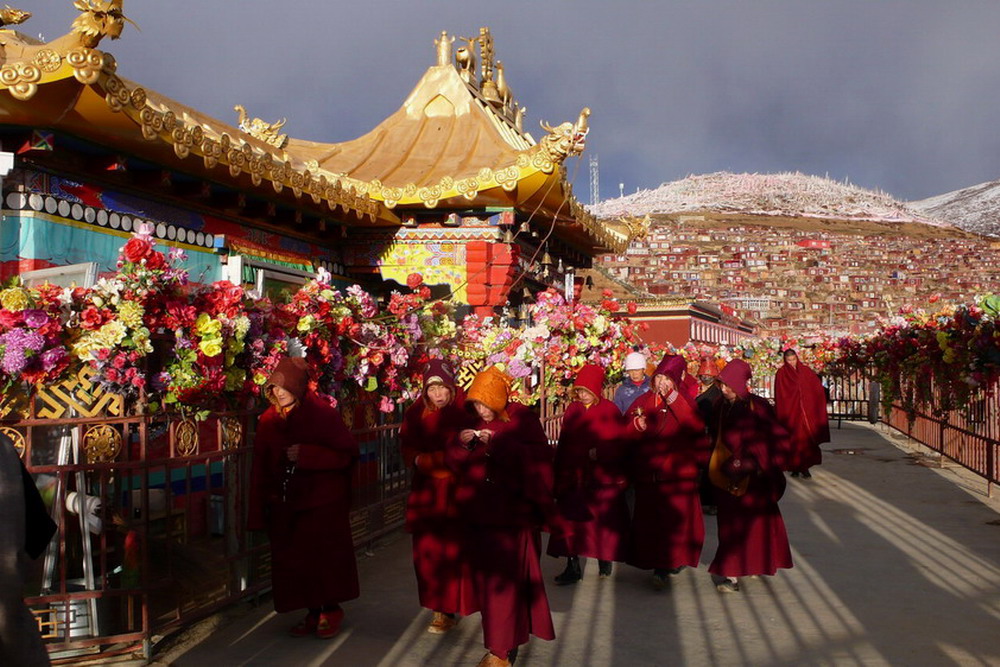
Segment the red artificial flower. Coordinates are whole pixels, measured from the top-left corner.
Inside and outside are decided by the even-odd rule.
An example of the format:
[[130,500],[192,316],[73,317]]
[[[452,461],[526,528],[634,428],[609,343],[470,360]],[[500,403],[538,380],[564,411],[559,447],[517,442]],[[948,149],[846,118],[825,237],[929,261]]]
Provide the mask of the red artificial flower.
[[419,273],[412,273],[408,275],[408,276],[406,281],[407,285],[411,290],[415,290],[423,284],[423,276]]
[[144,239],[133,236],[125,245],[122,249],[122,254],[128,262],[138,263],[143,259],[147,258],[153,251],[152,243]]
[[100,310],[93,306],[88,306],[80,315],[81,328],[91,330],[95,330],[101,327],[107,318],[102,314],[107,311]]
[[602,296],[605,298],[609,299],[613,297],[613,291],[610,289],[606,288],[602,290]]
[[0,328],[7,329],[11,329],[17,327],[24,321],[20,311],[17,312],[4,309],[0,309]]
[[431,292],[430,288],[424,285],[419,288],[418,292],[419,296],[423,299],[429,299],[431,296]]
[[163,254],[157,251],[152,251],[146,258],[146,267],[151,270],[164,270],[167,266],[166,260]]
[[638,304],[635,302],[630,302],[627,307],[628,311],[630,314],[634,314],[637,312],[638,308]]

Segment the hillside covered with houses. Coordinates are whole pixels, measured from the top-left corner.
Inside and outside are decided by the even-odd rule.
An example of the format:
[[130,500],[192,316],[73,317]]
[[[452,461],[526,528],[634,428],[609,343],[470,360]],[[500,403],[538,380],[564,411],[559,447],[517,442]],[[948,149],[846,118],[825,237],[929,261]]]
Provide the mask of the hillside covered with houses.
[[[963,231],[880,195],[867,203],[852,190],[841,191],[847,199],[838,205],[836,198],[799,207],[795,202],[809,200],[808,193],[793,188],[778,199],[753,178],[742,174],[739,180],[757,195],[737,191],[729,196],[716,194],[712,205],[690,182],[675,184],[601,204],[599,211],[621,215],[651,215],[653,223],[647,238],[634,243],[624,254],[603,256],[599,271],[655,298],[681,298],[725,304],[756,321],[767,334],[821,331],[828,333],[861,333],[874,327],[877,317],[892,314],[907,305],[919,306],[933,300],[961,301],[982,293],[1000,290],[999,240]],[[825,196],[843,185],[834,183],[820,186],[812,176],[800,181]],[[732,192],[737,180],[713,177],[717,185]],[[693,194],[688,204],[676,195],[683,190]]]

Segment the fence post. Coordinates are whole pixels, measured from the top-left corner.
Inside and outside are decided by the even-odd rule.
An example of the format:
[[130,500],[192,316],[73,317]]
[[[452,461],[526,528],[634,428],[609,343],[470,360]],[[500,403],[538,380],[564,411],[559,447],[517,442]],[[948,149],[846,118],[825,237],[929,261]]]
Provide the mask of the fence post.
[[868,403],[868,420],[870,424],[875,424],[879,422],[880,392],[881,386],[878,382],[870,381],[868,394],[869,398]]

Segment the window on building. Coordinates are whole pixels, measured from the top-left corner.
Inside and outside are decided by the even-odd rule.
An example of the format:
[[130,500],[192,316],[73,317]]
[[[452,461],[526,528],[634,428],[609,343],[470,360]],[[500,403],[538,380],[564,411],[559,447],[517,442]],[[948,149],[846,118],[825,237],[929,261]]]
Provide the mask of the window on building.
[[28,287],[49,284],[64,287],[91,287],[96,283],[98,266],[96,262],[86,262],[77,264],[27,271],[20,274],[23,284]]

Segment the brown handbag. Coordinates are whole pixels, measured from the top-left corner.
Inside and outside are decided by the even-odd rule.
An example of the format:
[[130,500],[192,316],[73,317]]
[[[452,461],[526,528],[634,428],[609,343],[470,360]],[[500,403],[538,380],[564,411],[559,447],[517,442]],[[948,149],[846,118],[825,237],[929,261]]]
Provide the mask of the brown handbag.
[[732,457],[732,453],[725,445],[722,440],[722,430],[720,425],[719,433],[709,462],[708,473],[710,482],[715,486],[737,497],[743,496],[747,491],[750,479],[746,477],[739,481],[734,481],[722,471],[723,465]]

